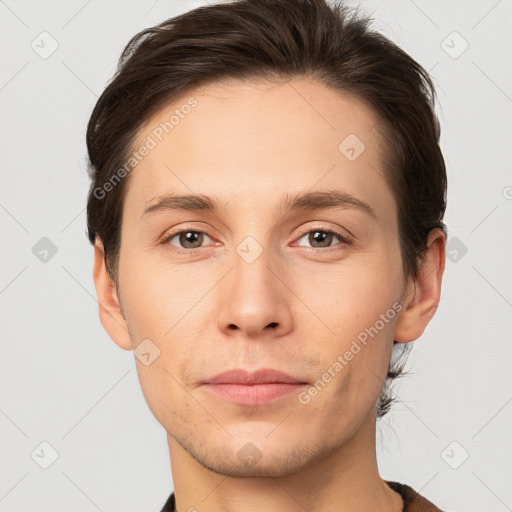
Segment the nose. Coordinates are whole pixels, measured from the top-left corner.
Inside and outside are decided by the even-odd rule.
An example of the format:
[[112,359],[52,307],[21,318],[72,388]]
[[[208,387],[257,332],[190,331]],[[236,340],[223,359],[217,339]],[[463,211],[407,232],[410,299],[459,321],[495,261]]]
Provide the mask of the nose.
[[284,264],[264,250],[254,260],[244,258],[244,254],[235,252],[232,259],[233,265],[231,270],[222,283],[219,289],[218,299],[219,309],[217,317],[219,329],[227,335],[231,335],[244,333],[246,337],[270,336],[275,337],[281,336],[289,332],[292,327],[292,316],[290,308],[290,296],[293,296],[278,274],[284,275],[285,271]]

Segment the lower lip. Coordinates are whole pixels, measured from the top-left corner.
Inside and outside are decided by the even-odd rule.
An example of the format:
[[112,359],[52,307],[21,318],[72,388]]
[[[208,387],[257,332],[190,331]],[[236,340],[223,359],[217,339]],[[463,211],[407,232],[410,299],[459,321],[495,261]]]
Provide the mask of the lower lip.
[[236,404],[245,405],[260,405],[272,402],[287,395],[298,392],[304,385],[299,383],[295,384],[291,383],[266,383],[264,384],[245,385],[243,384],[205,384],[203,387],[215,395],[221,398]]

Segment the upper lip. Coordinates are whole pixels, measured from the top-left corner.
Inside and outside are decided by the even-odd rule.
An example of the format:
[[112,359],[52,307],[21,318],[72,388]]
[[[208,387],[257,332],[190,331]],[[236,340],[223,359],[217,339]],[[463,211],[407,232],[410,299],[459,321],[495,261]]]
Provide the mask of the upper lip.
[[263,368],[252,372],[249,372],[243,369],[234,369],[223,372],[213,377],[206,379],[202,384],[243,384],[248,385],[270,383],[279,383],[304,384],[305,382],[286,373],[278,370],[267,368]]

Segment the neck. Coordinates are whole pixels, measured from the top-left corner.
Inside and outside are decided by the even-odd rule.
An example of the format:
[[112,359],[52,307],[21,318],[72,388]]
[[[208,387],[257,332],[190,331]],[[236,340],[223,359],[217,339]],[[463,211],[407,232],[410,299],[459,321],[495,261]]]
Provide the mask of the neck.
[[293,474],[277,477],[235,478],[213,472],[191,457],[173,437],[168,434],[168,440],[177,512],[237,512],[242,509],[246,512],[258,511],[275,512],[285,510],[292,512],[302,512],[306,510],[313,512],[353,511],[370,512],[401,512],[403,505],[402,497],[390,488],[379,475],[376,458],[375,441],[375,415],[371,416],[350,439],[327,457]]

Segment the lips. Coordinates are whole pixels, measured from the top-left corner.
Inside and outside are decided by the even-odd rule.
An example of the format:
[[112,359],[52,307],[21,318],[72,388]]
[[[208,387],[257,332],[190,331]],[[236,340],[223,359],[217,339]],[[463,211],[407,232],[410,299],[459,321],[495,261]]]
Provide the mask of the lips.
[[242,384],[246,385],[267,384],[277,383],[292,384],[307,384],[307,382],[292,376],[284,372],[277,370],[264,368],[251,372],[241,369],[235,369],[226,371],[204,381],[203,384]]
[[202,388],[215,397],[235,404],[242,405],[256,406],[266,404],[300,391],[308,383],[278,370],[264,368],[251,372],[241,369],[230,370],[209,378],[202,383]]
[[202,387],[206,392],[215,397],[234,404],[249,406],[255,406],[267,404],[288,396],[300,391],[307,382],[281,371],[268,368],[263,368],[252,372],[240,369],[230,370],[219,374],[204,381]]

